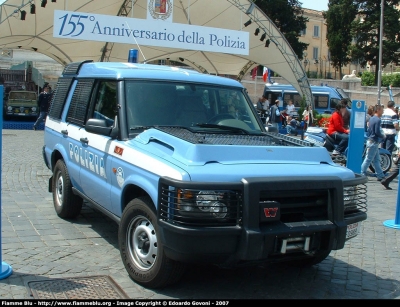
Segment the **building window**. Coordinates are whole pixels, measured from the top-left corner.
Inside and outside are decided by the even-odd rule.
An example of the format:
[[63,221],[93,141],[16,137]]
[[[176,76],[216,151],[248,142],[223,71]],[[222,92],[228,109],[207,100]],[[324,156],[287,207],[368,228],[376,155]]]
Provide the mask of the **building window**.
[[300,35],[303,36],[307,35],[306,34],[306,28],[304,28],[304,29],[300,31]]
[[313,47],[313,60],[318,60],[319,56],[319,48],[317,47]]
[[313,37],[319,37],[319,26],[314,26],[314,30]]

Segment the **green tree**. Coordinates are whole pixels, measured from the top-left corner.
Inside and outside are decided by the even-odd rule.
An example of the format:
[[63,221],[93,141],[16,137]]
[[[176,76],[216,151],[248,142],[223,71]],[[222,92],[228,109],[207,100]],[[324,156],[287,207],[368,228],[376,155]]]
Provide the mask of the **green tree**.
[[305,29],[308,18],[303,16],[303,12],[300,1],[295,0],[254,0],[255,4],[270,18],[285,37],[300,60],[303,58],[303,53],[307,48],[308,44],[299,41],[301,31]]
[[[379,63],[380,20],[381,14],[381,0],[356,0],[352,1],[357,5],[358,17],[352,23],[352,32],[355,42],[351,48],[351,56],[353,60],[358,60],[362,67],[369,65],[377,67]],[[399,57],[398,51],[400,47],[400,25],[399,21],[400,17],[400,11],[393,6],[399,4],[400,0],[384,0],[384,20],[382,44],[382,65],[385,66],[392,62],[398,63]],[[379,68],[375,69],[375,85],[377,85],[377,79]]]
[[343,76],[341,68],[351,62],[350,51],[351,42],[352,40],[351,25],[357,14],[357,6],[353,0],[330,0],[328,4],[328,10],[323,12],[323,17],[325,18],[327,26],[327,32],[326,37],[330,55],[330,59],[332,66],[339,70],[341,80]]

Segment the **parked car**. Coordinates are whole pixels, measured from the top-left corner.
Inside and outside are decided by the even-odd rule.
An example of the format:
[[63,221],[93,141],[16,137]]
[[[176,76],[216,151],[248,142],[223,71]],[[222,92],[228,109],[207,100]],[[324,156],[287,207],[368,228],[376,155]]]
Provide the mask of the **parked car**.
[[6,100],[4,100],[4,108],[3,113],[4,119],[9,119],[12,117],[38,117],[39,111],[37,104],[37,93],[33,91],[17,90],[15,91],[10,91]]

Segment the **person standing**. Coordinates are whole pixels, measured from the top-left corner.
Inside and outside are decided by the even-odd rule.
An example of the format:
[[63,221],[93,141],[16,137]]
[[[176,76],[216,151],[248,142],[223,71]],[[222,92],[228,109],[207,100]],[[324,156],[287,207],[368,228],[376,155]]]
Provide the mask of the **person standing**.
[[345,129],[349,129],[350,127],[350,123],[351,113],[349,109],[348,108],[348,100],[346,99],[341,99],[340,103],[344,105],[346,107],[341,109],[343,121],[343,125]]
[[388,149],[387,150],[391,153],[392,153],[394,148],[395,143],[396,131],[399,127],[398,122],[399,118],[397,113],[395,110],[395,105],[394,101],[388,101],[387,106],[387,107],[384,111],[381,120],[381,126],[386,136],[386,138],[382,144],[382,148]]
[[279,130],[279,126],[281,114],[281,111],[280,111],[278,106],[280,101],[279,100],[275,100],[275,102],[271,104],[270,111],[270,122],[272,127],[276,128],[276,132],[280,131]]
[[46,118],[49,107],[51,96],[52,96],[49,91],[49,86],[45,85],[42,92],[39,95],[38,101],[39,113],[40,111],[39,116],[33,126],[33,130],[36,130],[39,124]]
[[348,144],[349,134],[349,130],[344,128],[343,123],[342,112],[341,112],[343,108],[347,107],[341,103],[337,103],[335,111],[330,118],[327,133],[328,135],[333,138],[338,145],[332,154],[334,155],[343,154],[347,148]]
[[257,102],[257,111],[260,112],[260,116],[262,121],[264,125],[266,124],[266,120],[268,116],[269,104],[269,102],[266,96],[262,95],[262,96]]
[[374,116],[371,117],[369,121],[368,129],[366,134],[367,138],[366,147],[366,154],[361,166],[361,173],[366,176],[366,172],[372,161],[373,166],[375,170],[378,181],[381,181],[385,176],[382,170],[380,165],[379,144],[384,140],[385,136],[381,129],[381,119],[383,112],[383,105],[376,105],[374,108]]
[[365,131],[366,132],[368,128],[370,118],[374,115],[374,106],[370,105],[367,110],[366,116]]
[[314,121],[312,109],[310,105],[307,105],[302,114],[302,119],[304,123],[304,128],[302,129],[306,130],[307,128],[308,127],[313,125],[313,121]]

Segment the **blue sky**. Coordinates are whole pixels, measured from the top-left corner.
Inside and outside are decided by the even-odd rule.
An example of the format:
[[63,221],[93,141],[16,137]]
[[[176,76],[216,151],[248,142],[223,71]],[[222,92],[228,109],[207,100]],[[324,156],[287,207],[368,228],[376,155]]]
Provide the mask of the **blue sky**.
[[328,10],[328,0],[299,0],[300,3],[302,3],[302,7],[305,8],[321,11],[324,10]]

